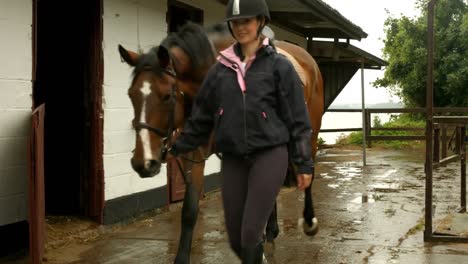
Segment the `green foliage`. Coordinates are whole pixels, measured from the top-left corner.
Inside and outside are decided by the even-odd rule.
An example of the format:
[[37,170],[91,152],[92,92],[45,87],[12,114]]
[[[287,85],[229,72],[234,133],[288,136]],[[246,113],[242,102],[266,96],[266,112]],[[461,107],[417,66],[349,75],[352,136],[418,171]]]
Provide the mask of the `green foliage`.
[[375,115],[377,116],[374,116],[373,120],[372,124],[373,122],[373,127],[379,128],[382,127],[382,122],[379,116]]
[[[389,128],[400,128],[404,127],[411,128],[425,128],[425,121],[420,119],[416,119],[409,114],[402,114],[400,115],[395,115],[391,117],[389,122],[380,125],[380,127]],[[409,141],[404,141],[394,140],[392,141],[372,141],[372,145],[375,146],[390,148],[395,148],[395,149],[407,147],[416,147],[421,145],[421,142]],[[402,136],[409,135],[421,135],[425,132],[415,131],[378,131],[372,130],[372,135]],[[362,145],[362,132],[354,132],[348,135],[345,139],[341,139],[342,144]],[[375,125],[376,118],[374,117],[374,127],[379,127]]]
[[357,132],[352,132],[348,137],[348,144],[357,145],[362,145],[363,143],[362,138],[363,140],[363,135],[361,131]]
[[347,145],[349,144],[348,140],[349,136],[348,136],[343,133],[341,133],[335,141],[336,143],[336,145]]
[[317,143],[318,141],[318,145],[324,145],[326,142],[323,138],[319,137]]
[[[384,41],[385,46],[383,51],[385,59],[389,62],[383,78],[377,79],[373,84],[378,87],[385,87],[401,98],[406,106],[413,106],[424,107],[426,103],[427,49],[427,0],[419,0],[418,6],[421,11],[421,16],[416,18],[409,18],[404,16],[400,18],[389,17],[386,21],[384,27],[386,34]],[[436,6],[435,25],[434,84],[434,105],[439,107],[450,106],[468,106],[468,3],[463,0],[438,0]]]

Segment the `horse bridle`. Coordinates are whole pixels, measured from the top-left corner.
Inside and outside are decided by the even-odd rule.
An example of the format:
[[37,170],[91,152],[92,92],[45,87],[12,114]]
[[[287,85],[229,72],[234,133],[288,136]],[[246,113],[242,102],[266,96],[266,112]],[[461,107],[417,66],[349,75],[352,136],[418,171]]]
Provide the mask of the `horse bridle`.
[[[140,122],[134,125],[135,130],[138,132],[142,129],[146,129],[154,133],[162,138],[161,141],[162,145],[161,152],[161,160],[165,161],[174,130],[175,122],[175,110],[177,97],[176,99],[177,88],[175,84],[171,88],[171,92],[169,100],[170,100],[170,109],[168,117],[168,127],[166,131],[160,128],[153,127],[147,123]],[[163,69],[163,72],[176,79],[177,76],[174,70],[165,68],[167,69]],[[145,67],[142,71],[152,71],[151,67]]]
[[[152,126],[147,123],[140,122],[134,125],[134,127],[137,132],[142,129],[146,129],[152,132],[161,137],[161,161],[165,161],[168,152],[170,148],[170,144],[172,143],[172,137],[175,130],[175,115],[176,99],[177,88],[174,84],[171,89],[170,99],[170,109],[168,117],[168,127],[166,131],[162,129],[158,128]],[[171,69],[163,69],[163,72],[176,79],[178,78],[175,71]],[[196,160],[190,159],[186,157],[180,157],[183,159],[195,163],[201,163],[206,161],[208,158],[204,157],[200,160]],[[182,166],[176,158],[179,168],[186,179],[183,171]],[[142,71],[149,71],[152,69],[149,67],[145,67]],[[200,150],[203,157],[203,151]]]

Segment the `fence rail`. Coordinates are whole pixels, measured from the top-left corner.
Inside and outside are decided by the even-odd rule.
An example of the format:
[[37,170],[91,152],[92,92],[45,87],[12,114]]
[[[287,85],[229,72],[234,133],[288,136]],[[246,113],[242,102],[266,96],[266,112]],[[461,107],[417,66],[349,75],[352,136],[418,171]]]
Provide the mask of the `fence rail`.
[[[402,136],[394,135],[372,135],[372,131],[403,131],[424,132],[426,128],[410,127],[391,127],[393,128],[375,127],[371,127],[372,114],[413,113],[419,113],[426,114],[426,108],[364,108],[365,122],[365,137],[367,146],[371,146],[372,141],[383,140],[425,140],[425,135]],[[446,158],[446,148],[449,137],[446,135],[456,129],[451,124],[456,124],[465,117],[455,116],[448,116],[440,117],[434,116],[434,123],[442,123],[441,131],[442,151],[442,156]],[[437,114],[441,114],[468,113],[468,107],[436,107],[433,112]],[[321,129],[319,133],[340,132],[355,132],[364,130],[362,128],[347,128],[325,129]],[[362,109],[345,109],[333,108],[328,110],[325,112],[346,113],[362,113]]]

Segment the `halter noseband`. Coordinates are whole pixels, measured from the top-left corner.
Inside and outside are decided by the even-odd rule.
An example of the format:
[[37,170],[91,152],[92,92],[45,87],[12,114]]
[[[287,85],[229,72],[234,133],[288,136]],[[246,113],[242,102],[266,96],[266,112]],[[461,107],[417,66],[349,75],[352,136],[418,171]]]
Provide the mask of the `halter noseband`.
[[[148,123],[140,122],[133,126],[137,132],[143,129],[147,129],[152,132],[161,137],[162,148],[161,149],[161,161],[165,161],[169,147],[168,145],[171,141],[173,132],[174,132],[176,97],[177,88],[174,84],[171,88],[171,92],[169,100],[170,100],[170,109],[168,117],[168,127],[166,131],[162,129],[151,126]],[[163,72],[176,79],[177,77],[176,72],[171,69],[164,69]],[[151,71],[151,67],[144,67],[142,71]]]

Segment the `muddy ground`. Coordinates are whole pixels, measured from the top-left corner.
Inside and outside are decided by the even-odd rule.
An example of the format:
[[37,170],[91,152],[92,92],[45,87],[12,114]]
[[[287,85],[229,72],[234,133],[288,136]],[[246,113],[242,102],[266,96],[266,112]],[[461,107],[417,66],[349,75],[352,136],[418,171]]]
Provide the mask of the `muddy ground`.
[[[280,234],[275,243],[266,245],[266,255],[270,263],[468,263],[468,244],[456,243],[427,243],[423,242],[425,177],[423,166],[424,160],[424,149],[387,150],[373,148],[367,150],[367,166],[363,167],[361,149],[347,148],[322,149],[317,159],[317,172],[313,187],[315,209],[321,230],[314,238],[303,235],[298,219],[301,215],[303,195],[293,188],[284,188],[278,199]],[[136,219],[129,223],[103,227],[84,220],[70,217],[48,218],[48,242],[44,263],[172,263],[177,249],[180,221],[180,203],[165,210]],[[207,195],[202,202],[193,245],[192,263],[240,263],[229,248],[223,222],[222,208],[218,191]],[[434,230],[450,231],[451,223],[449,216],[456,215],[460,202],[460,161],[434,172]],[[27,263],[27,259],[18,255],[0,259],[0,263]],[[461,234],[467,235],[462,229]]]

